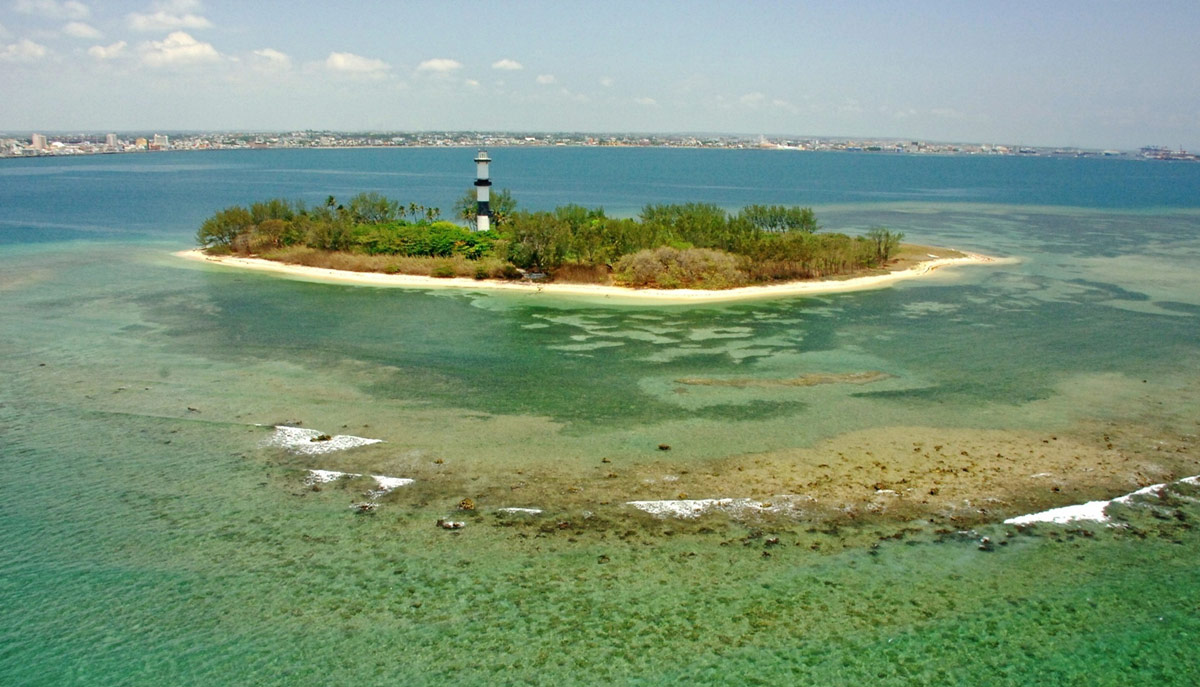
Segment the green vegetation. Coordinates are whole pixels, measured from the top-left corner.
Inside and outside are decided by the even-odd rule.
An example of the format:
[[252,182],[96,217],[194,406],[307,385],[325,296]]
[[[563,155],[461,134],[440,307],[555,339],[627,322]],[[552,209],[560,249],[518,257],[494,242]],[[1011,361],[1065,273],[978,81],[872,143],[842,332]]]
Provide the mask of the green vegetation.
[[[491,224],[498,228],[506,225],[509,217],[516,208],[516,202],[509,190],[505,189],[490,194]],[[454,216],[471,224],[475,223],[477,215],[477,191],[471,187],[454,205]]]
[[[608,217],[603,210],[567,204],[550,211],[520,211],[510,192],[503,190],[492,195],[493,229],[479,233],[440,218],[440,210],[413,204],[405,205],[376,193],[361,193],[342,205],[332,196],[316,208],[281,199],[225,208],[206,220],[197,233],[197,242],[211,253],[255,255],[282,261],[351,270],[414,273],[440,277],[517,278],[523,271],[543,273],[554,279],[615,283],[637,287],[722,289],[751,284],[828,277],[882,267],[898,252],[902,234],[876,226],[862,238],[821,231],[811,208],[750,205],[734,215],[713,204],[647,205],[637,219]],[[454,205],[457,219],[474,220],[473,190]]]

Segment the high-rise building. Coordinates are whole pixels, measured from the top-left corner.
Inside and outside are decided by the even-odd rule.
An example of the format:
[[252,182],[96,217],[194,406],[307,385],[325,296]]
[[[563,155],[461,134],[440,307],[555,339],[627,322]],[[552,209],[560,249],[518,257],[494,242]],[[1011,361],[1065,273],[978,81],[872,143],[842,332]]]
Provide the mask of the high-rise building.
[[155,134],[154,133],[152,147],[158,149],[162,149],[164,150],[169,148],[169,138],[167,135]]
[[108,133],[106,136],[106,147],[110,149],[116,149],[118,145],[116,133]]
[[35,133],[31,135],[31,149],[41,151],[47,149],[47,142],[46,135]]

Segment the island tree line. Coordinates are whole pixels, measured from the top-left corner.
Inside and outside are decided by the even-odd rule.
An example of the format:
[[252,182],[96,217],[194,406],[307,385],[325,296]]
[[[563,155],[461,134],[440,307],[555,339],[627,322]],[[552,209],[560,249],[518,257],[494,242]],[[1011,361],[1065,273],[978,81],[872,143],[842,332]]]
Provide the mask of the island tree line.
[[[412,203],[406,205],[377,193],[362,193],[341,204],[331,195],[322,204],[310,207],[302,202],[278,199],[225,208],[204,221],[197,233],[197,242],[211,254],[255,255],[277,261],[349,270],[420,274],[441,277],[516,278],[535,272],[549,279],[666,288],[720,288],[834,276],[883,266],[897,253],[903,235],[878,226],[857,237],[822,231],[810,207],[750,205],[733,214],[711,203],[647,205],[637,218],[609,218],[602,209],[571,204],[537,212],[521,211],[508,190],[492,194],[492,230],[478,233],[441,217],[441,210]],[[473,190],[455,204],[456,220],[474,221],[475,204]]]

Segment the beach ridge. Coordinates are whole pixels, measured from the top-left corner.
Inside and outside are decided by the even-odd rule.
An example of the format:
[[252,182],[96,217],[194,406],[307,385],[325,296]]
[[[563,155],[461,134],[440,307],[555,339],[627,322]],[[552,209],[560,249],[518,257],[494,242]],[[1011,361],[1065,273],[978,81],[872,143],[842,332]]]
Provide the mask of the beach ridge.
[[458,277],[442,278],[419,275],[355,272],[283,263],[262,258],[208,255],[201,248],[174,252],[177,257],[214,264],[262,271],[324,282],[382,287],[483,289],[560,295],[613,297],[664,302],[720,302],[782,296],[831,294],[883,288],[899,281],[928,275],[941,268],[955,266],[1010,263],[1016,261],[1011,258],[998,258],[976,253],[965,253],[962,257],[942,258],[934,256],[909,268],[886,273],[839,279],[788,282],[778,284],[749,286],[720,290],[635,288],[620,286],[591,284],[541,283],[525,281],[478,280]]

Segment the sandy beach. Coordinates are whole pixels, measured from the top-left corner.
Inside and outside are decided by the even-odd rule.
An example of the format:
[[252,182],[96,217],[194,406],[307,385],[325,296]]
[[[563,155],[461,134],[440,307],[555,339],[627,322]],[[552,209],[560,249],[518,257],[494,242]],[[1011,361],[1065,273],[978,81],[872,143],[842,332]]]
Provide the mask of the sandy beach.
[[618,286],[589,284],[535,283],[519,281],[480,280],[461,278],[438,278],[416,275],[345,271],[284,263],[258,258],[207,255],[200,248],[174,253],[177,257],[219,265],[276,273],[292,278],[332,283],[365,285],[378,287],[484,289],[527,293],[593,297],[637,301],[701,303],[744,300],[784,296],[829,294],[883,288],[900,281],[929,275],[941,268],[955,266],[1010,263],[1015,260],[968,253],[961,257],[945,258],[930,253],[929,259],[906,269],[881,274],[839,279],[793,282],[719,290],[675,289],[637,289]]

